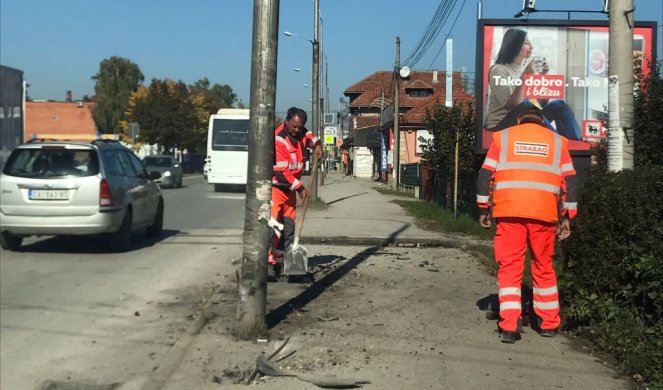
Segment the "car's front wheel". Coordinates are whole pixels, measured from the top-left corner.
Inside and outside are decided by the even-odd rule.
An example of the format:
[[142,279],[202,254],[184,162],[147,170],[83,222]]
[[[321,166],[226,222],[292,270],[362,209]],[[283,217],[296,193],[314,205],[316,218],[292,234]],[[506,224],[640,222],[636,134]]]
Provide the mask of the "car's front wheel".
[[161,236],[163,228],[163,223],[164,205],[163,200],[160,200],[156,214],[152,225],[148,226],[146,229],[146,234],[152,237],[157,237]]
[[22,243],[23,237],[14,235],[10,233],[6,232],[2,232],[0,235],[0,245],[3,249],[13,251],[19,251]]

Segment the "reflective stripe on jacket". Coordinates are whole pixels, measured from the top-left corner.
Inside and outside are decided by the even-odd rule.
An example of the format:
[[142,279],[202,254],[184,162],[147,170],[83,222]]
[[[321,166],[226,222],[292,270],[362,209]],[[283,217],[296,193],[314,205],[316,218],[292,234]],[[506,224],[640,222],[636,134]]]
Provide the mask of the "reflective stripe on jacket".
[[296,191],[301,191],[305,188],[300,180],[303,172],[306,147],[314,147],[318,140],[306,131],[299,139],[289,134],[283,123],[275,129],[275,159],[273,167],[272,185],[285,190]]
[[485,210],[490,207],[490,198],[492,194],[493,217],[519,217],[551,222],[558,222],[558,207],[560,196],[563,200],[562,215],[571,218],[575,216],[577,207],[576,190],[577,185],[575,171],[568,150],[567,139],[537,124],[526,123],[493,133],[493,141],[478,177],[477,184],[477,202],[479,207]]

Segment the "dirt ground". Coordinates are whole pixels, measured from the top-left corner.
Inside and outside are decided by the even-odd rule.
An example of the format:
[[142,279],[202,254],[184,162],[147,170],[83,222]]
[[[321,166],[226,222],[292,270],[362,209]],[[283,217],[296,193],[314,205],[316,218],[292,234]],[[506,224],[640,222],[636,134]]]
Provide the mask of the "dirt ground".
[[[236,292],[234,271],[221,276],[220,287],[211,304],[215,316],[192,341],[177,368],[168,378],[166,389],[193,389],[246,388],[241,382],[251,373],[258,355],[270,353],[287,338],[289,342],[277,358],[287,356],[273,365],[302,374],[334,376],[371,382],[361,386],[366,389],[522,389],[529,388],[562,389],[633,389],[631,382],[622,378],[606,364],[563,335],[551,339],[541,337],[528,327],[524,328],[523,339],[513,345],[499,342],[495,320],[489,320],[481,308],[495,299],[496,283],[482,263],[465,250],[446,248],[327,246],[310,246],[311,269],[315,274],[315,283],[269,283],[268,288],[268,320],[271,340],[265,343],[234,340],[232,335],[235,322]],[[295,377],[259,377],[249,387],[269,389],[314,389],[319,387]]]

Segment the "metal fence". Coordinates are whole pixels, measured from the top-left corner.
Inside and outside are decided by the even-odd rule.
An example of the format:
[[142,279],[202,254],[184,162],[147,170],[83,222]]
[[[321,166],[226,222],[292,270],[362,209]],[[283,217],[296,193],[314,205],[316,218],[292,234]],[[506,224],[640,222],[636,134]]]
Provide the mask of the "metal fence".
[[[400,183],[405,186],[419,187],[419,198],[426,201],[437,203],[440,207],[453,209],[453,173],[441,172],[432,169],[425,164],[402,164],[400,172]],[[469,174],[463,174],[459,176],[458,185],[458,211],[462,213],[466,213],[474,217],[478,217],[478,211],[476,205],[476,174],[473,172]]]
[[420,180],[421,172],[420,164],[416,163],[414,164],[404,164],[400,165],[400,183],[404,185],[413,186],[421,186]]

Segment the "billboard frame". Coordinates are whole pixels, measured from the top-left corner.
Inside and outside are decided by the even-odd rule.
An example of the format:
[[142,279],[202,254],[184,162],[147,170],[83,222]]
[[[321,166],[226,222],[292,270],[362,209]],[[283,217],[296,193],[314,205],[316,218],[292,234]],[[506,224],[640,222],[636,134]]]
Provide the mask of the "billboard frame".
[[[489,26],[528,27],[532,26],[541,27],[602,27],[609,28],[609,20],[577,20],[555,19],[477,19],[477,29],[475,63],[475,97],[478,103],[475,109],[476,132],[475,153],[481,155],[487,154],[487,149],[483,149],[483,120],[484,110],[486,103],[484,95],[485,93],[483,84],[484,68],[484,27]],[[656,61],[657,57],[657,22],[653,21],[634,21],[634,28],[652,28],[651,56],[652,62]],[[593,152],[591,150],[570,150],[571,156],[589,156]]]

